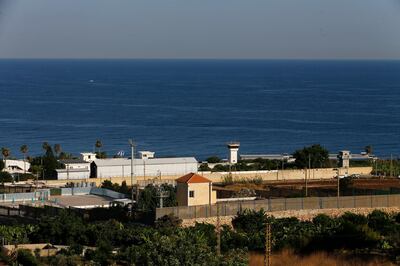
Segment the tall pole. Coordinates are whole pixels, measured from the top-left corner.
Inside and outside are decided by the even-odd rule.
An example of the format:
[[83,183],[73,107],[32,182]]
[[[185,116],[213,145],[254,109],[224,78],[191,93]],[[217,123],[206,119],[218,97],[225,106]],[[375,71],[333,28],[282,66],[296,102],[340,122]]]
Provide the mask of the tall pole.
[[271,266],[271,225],[268,220],[266,223],[265,240],[265,250],[264,265],[267,266]]
[[340,179],[339,172],[339,168],[335,170],[337,170],[337,201],[339,204],[340,190]]
[[393,175],[393,156],[391,153],[390,166],[390,177],[394,176]]
[[216,204],[217,210],[217,224],[216,228],[217,232],[217,255],[221,255],[221,234],[220,221],[219,208],[219,204]]
[[308,171],[309,170],[305,169],[305,197],[308,197],[308,190],[307,175]]
[[133,215],[134,196],[133,188],[134,178],[134,150],[135,144],[133,140],[131,139],[130,138],[129,143],[131,147],[131,188],[132,186],[131,193],[131,215]]

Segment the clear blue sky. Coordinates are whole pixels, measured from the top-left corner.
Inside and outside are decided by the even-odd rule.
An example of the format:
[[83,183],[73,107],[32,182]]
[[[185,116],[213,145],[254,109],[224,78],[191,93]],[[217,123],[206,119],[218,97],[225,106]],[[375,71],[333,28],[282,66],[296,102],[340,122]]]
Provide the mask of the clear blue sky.
[[400,0],[0,0],[0,58],[290,58],[297,59],[301,58],[318,59],[326,58],[341,59],[400,59]]

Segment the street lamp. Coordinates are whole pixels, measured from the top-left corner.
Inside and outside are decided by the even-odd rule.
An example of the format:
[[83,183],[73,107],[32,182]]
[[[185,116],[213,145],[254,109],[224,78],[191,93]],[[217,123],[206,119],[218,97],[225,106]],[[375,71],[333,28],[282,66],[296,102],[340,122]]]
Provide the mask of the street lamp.
[[[134,151],[136,144],[132,139],[129,139],[128,141],[131,148],[131,187],[132,185],[131,194],[131,216],[133,213],[133,208],[134,198],[133,189],[134,171],[134,157],[135,151]],[[138,198],[138,195],[136,195],[136,198]]]

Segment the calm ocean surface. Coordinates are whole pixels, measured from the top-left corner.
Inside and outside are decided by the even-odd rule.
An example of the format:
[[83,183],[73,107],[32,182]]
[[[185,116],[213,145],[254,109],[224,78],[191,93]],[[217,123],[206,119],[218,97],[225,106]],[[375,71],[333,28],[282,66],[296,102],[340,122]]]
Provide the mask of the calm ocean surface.
[[378,155],[400,155],[400,61],[275,61],[157,60],[0,60],[0,146],[10,147],[13,155],[19,157],[19,147],[23,144],[29,145],[31,154],[40,153],[42,141],[61,144],[64,151],[75,153],[92,150],[96,139],[101,139],[104,145],[103,149],[111,155],[120,150],[129,151],[127,139],[133,137],[138,142],[138,149],[155,151],[158,156],[185,155],[195,155],[199,160],[215,154],[226,158],[227,151],[224,144],[232,140],[241,141],[241,153],[265,153],[290,152],[309,144],[320,143],[333,152],[342,149],[349,149],[354,153],[362,150],[365,145],[371,144]]

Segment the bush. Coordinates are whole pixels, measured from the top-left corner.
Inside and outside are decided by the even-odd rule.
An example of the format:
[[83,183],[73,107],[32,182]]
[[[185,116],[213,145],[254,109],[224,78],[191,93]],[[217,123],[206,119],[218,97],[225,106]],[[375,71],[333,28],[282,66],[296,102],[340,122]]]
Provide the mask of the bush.
[[11,174],[7,172],[0,172],[0,181],[1,183],[12,182],[13,180],[13,179]]
[[211,169],[208,165],[207,163],[203,163],[199,166],[198,171],[211,171]]
[[179,227],[182,223],[182,219],[181,219],[177,217],[172,214],[168,214],[170,215],[165,215],[159,218],[155,221],[155,228],[160,229],[160,228]]
[[232,175],[225,175],[227,176],[223,176],[222,179],[222,185],[230,185],[234,183]]
[[37,259],[35,257],[30,250],[22,249],[21,249],[17,251],[17,256],[16,261],[17,259],[18,264],[25,266],[34,266],[38,265]]
[[209,163],[217,163],[221,162],[221,159],[217,156],[212,156],[208,158],[205,160]]

